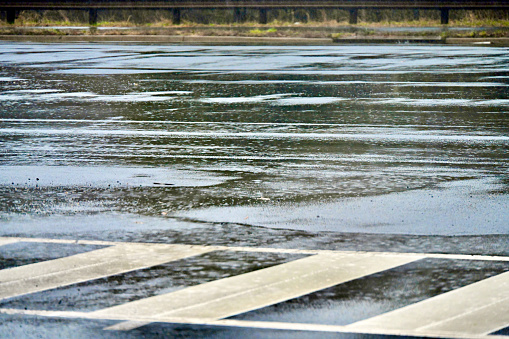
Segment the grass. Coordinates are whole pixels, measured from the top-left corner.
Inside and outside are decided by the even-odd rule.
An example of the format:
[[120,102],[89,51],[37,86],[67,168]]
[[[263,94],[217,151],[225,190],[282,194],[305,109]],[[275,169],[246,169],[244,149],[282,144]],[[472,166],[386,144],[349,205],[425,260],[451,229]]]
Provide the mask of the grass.
[[205,36],[235,36],[258,37],[287,37],[318,38],[373,37],[407,36],[422,37],[435,37],[439,35],[443,38],[457,37],[460,38],[486,38],[509,37],[509,29],[458,31],[445,30],[440,32],[434,31],[413,31],[389,32],[379,31],[375,28],[359,27],[354,29],[340,28],[335,32],[331,32],[330,28],[326,30],[319,27],[305,30],[297,30],[290,27],[269,28],[265,29],[257,27],[256,28],[244,27],[245,29],[229,26],[197,27],[172,26],[164,28],[158,27],[145,27],[141,29],[118,29],[98,30],[95,26],[88,29],[56,29],[51,27],[39,29],[27,27],[0,27],[0,35],[86,35],[90,34],[97,35],[152,35]]
[[258,29],[253,29],[249,31],[249,35],[252,36],[262,37],[265,36],[276,36],[277,30],[276,28],[270,28],[266,30],[262,30],[257,28]]
[[455,20],[450,22],[455,26],[462,27],[509,27],[509,20],[494,20],[490,19],[480,20],[468,20],[462,19],[464,20]]
[[335,33],[331,34],[331,38],[333,39],[350,38],[357,36],[353,33],[339,32],[340,33]]
[[84,35],[89,34],[88,29],[84,30],[66,30],[50,28],[38,29],[29,29],[31,28],[23,29],[7,27],[0,27],[0,35],[44,35],[55,36],[78,35]]
[[[403,31],[396,33],[379,32],[378,28],[387,27],[441,27],[437,11],[422,11],[420,20],[413,20],[413,12],[382,11],[377,13],[364,10],[359,12],[359,24],[349,26],[347,14],[340,11],[317,11],[318,15],[311,12],[304,14],[290,11],[278,16],[275,10],[269,17],[270,22],[266,25],[257,23],[257,13],[253,12],[249,13],[246,23],[233,23],[232,13],[225,11],[202,11],[183,13],[181,24],[173,25],[170,11],[138,11],[102,12],[99,17],[102,21],[93,27],[128,27],[134,29],[82,30],[64,29],[69,26],[88,26],[88,14],[84,11],[47,11],[41,12],[23,11],[14,25],[9,25],[4,21],[0,21],[0,34],[51,35],[80,35],[87,34],[110,35],[191,35],[226,36],[285,37],[330,38],[332,32],[334,37],[395,36],[431,36],[441,34],[435,31]],[[450,27],[486,27],[486,30],[458,31],[442,31],[443,35],[449,37],[509,37],[509,13],[501,13],[485,11],[451,11]],[[28,29],[36,26],[48,29]],[[197,18],[201,18],[201,23],[192,20]],[[62,27],[63,29],[54,29],[50,27]],[[298,22],[297,18],[306,20]],[[220,17],[221,12],[225,17]]]

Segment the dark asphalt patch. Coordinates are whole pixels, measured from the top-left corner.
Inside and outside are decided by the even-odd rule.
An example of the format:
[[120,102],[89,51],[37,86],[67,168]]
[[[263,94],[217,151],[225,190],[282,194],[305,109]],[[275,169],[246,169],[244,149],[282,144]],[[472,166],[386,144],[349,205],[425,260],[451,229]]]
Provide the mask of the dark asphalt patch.
[[507,328],[504,328],[498,331],[497,331],[489,334],[492,335],[502,335],[509,336],[509,327],[505,327]]

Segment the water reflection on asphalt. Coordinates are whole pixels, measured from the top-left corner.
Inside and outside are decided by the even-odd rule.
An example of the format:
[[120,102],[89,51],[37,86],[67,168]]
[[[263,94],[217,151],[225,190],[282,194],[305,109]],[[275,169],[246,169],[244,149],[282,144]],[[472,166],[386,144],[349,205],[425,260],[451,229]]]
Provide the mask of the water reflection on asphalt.
[[[60,238],[321,249],[509,255],[509,119],[509,57],[506,48],[400,45],[382,46],[281,47],[181,46],[161,45],[0,43],[0,236],[8,235]],[[385,301],[370,302],[354,300],[361,313],[386,309]],[[425,269],[428,275],[443,269],[430,264]],[[424,297],[434,294],[421,285]],[[460,274],[455,282],[470,282]]]
[[[2,48],[0,134],[3,146],[0,188],[4,223],[23,223],[20,215],[28,215],[44,224],[48,217],[128,212],[140,218],[153,217],[160,219],[160,228],[171,227],[168,218],[185,216],[197,222],[234,223],[250,226],[270,226],[313,232],[319,231],[440,235],[507,234],[507,195],[509,79],[507,49],[440,46],[216,47],[79,44],[69,45],[57,44],[3,43]],[[269,210],[270,223],[255,217]]]
[[[436,235],[475,234],[507,234],[507,195],[509,78],[505,48],[425,46],[238,47],[60,44],[3,43],[1,47],[2,59],[0,104],[2,108],[0,127],[3,148],[0,184],[3,222],[22,223],[21,214],[37,218],[42,224],[51,216],[76,216],[127,211],[138,217],[159,217],[162,230],[173,215],[188,217],[196,222],[235,223],[250,226],[270,226],[314,232],[319,231]],[[267,209],[271,222],[267,223],[255,217]],[[420,205],[436,192],[435,203]],[[449,220],[457,219],[455,229]]]

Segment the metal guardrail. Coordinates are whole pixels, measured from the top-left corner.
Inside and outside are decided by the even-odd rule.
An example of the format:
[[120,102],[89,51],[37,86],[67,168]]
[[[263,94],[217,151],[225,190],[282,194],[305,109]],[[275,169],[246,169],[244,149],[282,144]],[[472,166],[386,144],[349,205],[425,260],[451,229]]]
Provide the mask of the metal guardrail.
[[441,24],[448,24],[449,18],[449,9],[509,9],[509,0],[303,0],[165,0],[154,1],[142,0],[135,1],[129,0],[84,0],[80,1],[48,0],[5,0],[0,2],[0,9],[7,12],[6,18],[9,23],[14,23],[18,12],[22,10],[38,10],[69,9],[88,10],[90,14],[90,25],[97,25],[97,11],[108,9],[169,9],[173,11],[173,20],[177,25],[180,21],[180,9],[234,9],[236,22],[242,20],[241,9],[250,8],[260,10],[259,22],[267,23],[267,10],[271,9],[294,8],[331,8],[344,9],[350,11],[350,24],[357,23],[358,9],[436,9],[441,11]]

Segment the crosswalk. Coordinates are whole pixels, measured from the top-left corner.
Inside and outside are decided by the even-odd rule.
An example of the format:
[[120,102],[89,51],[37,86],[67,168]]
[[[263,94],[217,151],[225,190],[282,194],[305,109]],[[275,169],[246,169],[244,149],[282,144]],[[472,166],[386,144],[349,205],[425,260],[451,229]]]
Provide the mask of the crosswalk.
[[410,331],[418,333],[431,333],[440,334],[447,337],[460,333],[466,335],[481,335],[490,333],[495,330],[508,326],[509,322],[509,272],[501,274],[467,286],[426,300],[385,314],[352,324],[350,328],[360,331],[364,329],[377,329],[382,327],[387,330]]
[[239,320],[231,317],[296,298],[334,286],[428,258],[509,262],[509,257],[468,255],[411,253],[334,251],[212,246],[202,246],[171,244],[137,243],[28,238],[0,237],[0,246],[16,243],[41,243],[98,245],[102,248],[65,257],[0,270],[0,301],[33,293],[49,290],[155,266],[216,251],[281,253],[305,255],[291,261],[233,276],[179,289],[170,292],[88,312],[0,308],[0,313],[7,314],[34,315],[46,317],[114,320],[119,322],[103,329],[111,331],[128,331],[150,323],[198,324],[220,326],[330,332],[449,338],[488,338],[505,336],[492,334],[509,326],[509,271],[395,310],[345,325],[333,325],[287,322]]
[[64,286],[148,267],[183,258],[204,253],[211,250],[203,247],[179,245],[137,244],[121,244],[68,257],[22,266],[0,271],[0,298],[4,299]]

